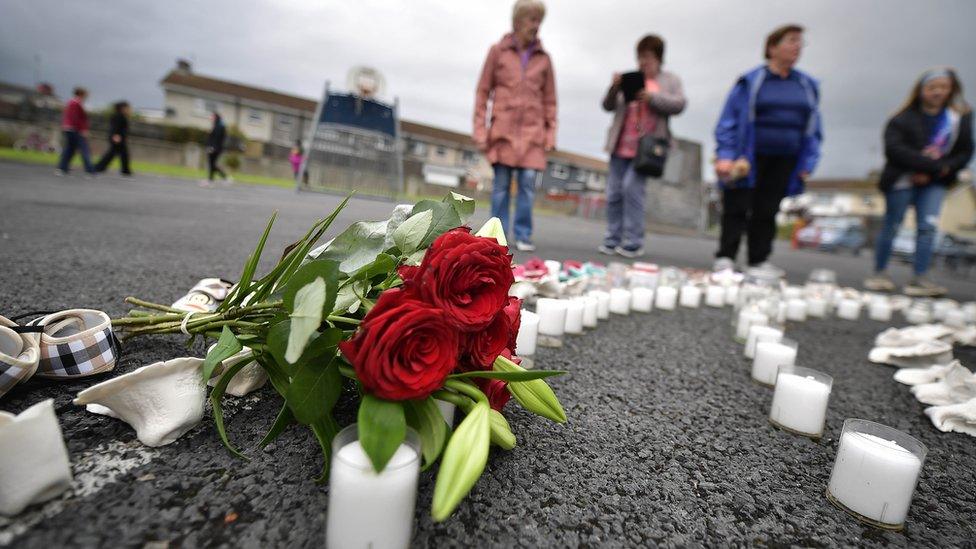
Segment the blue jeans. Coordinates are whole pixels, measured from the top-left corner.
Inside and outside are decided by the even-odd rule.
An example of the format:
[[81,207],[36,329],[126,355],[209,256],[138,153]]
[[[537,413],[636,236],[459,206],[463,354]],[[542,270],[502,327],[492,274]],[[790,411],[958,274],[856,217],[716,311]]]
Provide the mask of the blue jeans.
[[882,228],[876,244],[875,268],[877,273],[884,271],[890,259],[893,242],[909,205],[913,205],[915,209],[917,231],[914,258],[914,274],[923,275],[928,271],[933,253],[934,244],[942,202],[946,191],[945,186],[933,183],[925,186],[914,186],[910,188],[890,190],[885,195],[886,209]]
[[518,187],[515,211],[514,230],[515,241],[531,242],[532,230],[532,210],[534,199],[537,170],[507,166],[502,164],[493,164],[494,174],[493,188],[491,199],[491,213],[493,217],[499,218],[506,234],[510,234],[509,229],[510,191],[512,175],[516,178]]
[[76,150],[80,152],[86,173],[92,173],[95,171],[90,158],[90,153],[87,139],[78,132],[67,130],[63,132],[64,136],[64,146],[59,161],[58,168],[66,173],[69,169],[69,165]]
[[604,238],[604,245],[611,248],[621,245],[625,248],[635,250],[643,245],[645,227],[646,177],[635,172],[633,168],[633,160],[611,155],[606,190],[607,212],[607,231]]

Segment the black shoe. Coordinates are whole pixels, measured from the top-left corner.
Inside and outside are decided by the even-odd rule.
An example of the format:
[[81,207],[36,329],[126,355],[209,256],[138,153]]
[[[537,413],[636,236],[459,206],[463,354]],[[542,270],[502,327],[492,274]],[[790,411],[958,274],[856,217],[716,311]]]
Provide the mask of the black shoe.
[[616,255],[615,247],[611,247],[604,244],[600,244],[597,249],[599,253],[606,255]]
[[644,255],[644,250],[643,246],[636,247],[626,246],[619,246],[615,248],[616,253],[624,257],[633,259]]

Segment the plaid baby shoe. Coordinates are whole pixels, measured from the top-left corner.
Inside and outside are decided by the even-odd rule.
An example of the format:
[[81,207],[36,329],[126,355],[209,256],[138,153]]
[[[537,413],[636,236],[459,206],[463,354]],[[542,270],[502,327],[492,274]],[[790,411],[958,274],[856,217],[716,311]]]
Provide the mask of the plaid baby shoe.
[[55,313],[30,322],[28,326],[40,326],[44,328],[40,336],[40,360],[36,376],[46,378],[66,378],[83,377],[103,373],[114,369],[119,353],[119,343],[112,330],[110,318],[102,311],[87,309],[72,309]]
[[29,328],[19,326],[14,322],[0,315],[0,398],[18,383],[30,378],[37,370],[40,356],[38,328]]

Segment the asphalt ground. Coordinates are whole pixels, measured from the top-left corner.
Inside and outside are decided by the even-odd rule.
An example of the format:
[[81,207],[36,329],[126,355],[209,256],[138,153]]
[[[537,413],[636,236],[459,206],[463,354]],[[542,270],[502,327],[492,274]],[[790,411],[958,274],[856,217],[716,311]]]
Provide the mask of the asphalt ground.
[[[750,381],[749,364],[731,338],[730,311],[704,308],[614,317],[557,349],[539,349],[537,365],[570,372],[552,381],[570,420],[557,426],[511,405],[505,410],[519,443],[511,452],[494,449],[483,477],[449,521],[435,525],[429,517],[434,471],[421,475],[413,543],[418,547],[761,546],[976,547],[976,439],[935,431],[906,387],[891,380],[894,369],[866,362],[872,338],[886,326],[872,321],[813,320],[788,327],[787,335],[800,343],[798,363],[835,376],[825,436],[817,442],[773,429],[766,419],[772,392]],[[187,351],[179,337],[155,337],[130,341],[113,373],[67,383],[33,379],[2,398],[0,409],[16,413],[44,399],[53,398],[72,462],[76,483],[65,495],[0,522],[0,545],[15,547],[316,547],[324,545],[328,489],[311,481],[321,468],[319,449],[308,431],[292,427],[265,451],[251,449],[245,462],[225,452],[209,418],[170,446],[142,447],[126,423],[88,413],[70,403],[76,393],[92,384],[156,361],[205,353],[202,343]],[[92,306],[120,316],[125,295],[171,303],[202,276],[236,277],[273,209],[280,213],[267,250],[279,250],[338,203],[339,197],[249,186],[203,189],[194,182],[149,177],[55,178],[49,169],[0,163],[0,313],[10,317],[28,311]],[[844,418],[867,418],[907,431],[928,446],[929,452],[904,532],[894,533],[862,526],[823,497]],[[546,258],[596,259],[602,225],[584,220],[538,216],[536,226],[538,254]],[[230,437],[241,447],[253,449],[273,420],[281,402],[270,386],[241,399],[226,399]],[[842,283],[854,284],[868,271],[867,259],[779,249],[773,259],[798,284],[813,267],[833,268]],[[655,235],[648,237],[649,261],[695,267],[709,266],[714,243],[706,239]],[[339,229],[355,220],[385,218],[391,203],[355,199],[336,222]],[[961,300],[976,295],[976,281],[935,273]],[[355,405],[347,394],[338,407],[340,424],[353,422]],[[956,349],[963,364],[976,369],[976,350]]]

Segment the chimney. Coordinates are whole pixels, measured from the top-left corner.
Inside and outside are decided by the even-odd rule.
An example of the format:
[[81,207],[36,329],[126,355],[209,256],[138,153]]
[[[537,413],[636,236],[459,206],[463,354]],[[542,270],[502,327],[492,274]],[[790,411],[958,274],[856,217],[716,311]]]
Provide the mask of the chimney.
[[176,71],[183,74],[192,74],[192,67],[190,61],[184,58],[178,58],[176,64]]

